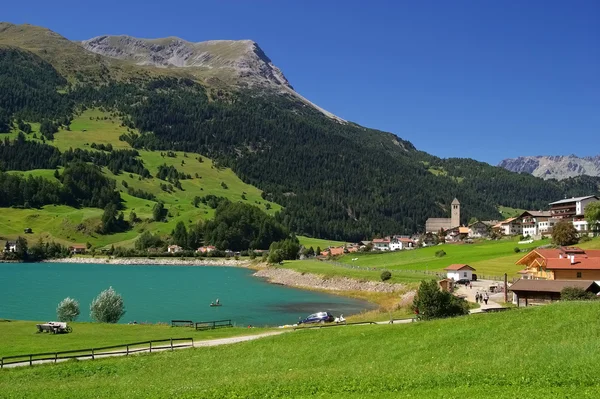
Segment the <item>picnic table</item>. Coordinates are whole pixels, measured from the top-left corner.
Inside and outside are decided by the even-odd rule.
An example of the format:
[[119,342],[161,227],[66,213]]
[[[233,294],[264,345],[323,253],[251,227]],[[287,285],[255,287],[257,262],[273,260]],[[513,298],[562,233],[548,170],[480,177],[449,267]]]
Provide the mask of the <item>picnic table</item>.
[[66,322],[48,322],[41,324],[35,324],[39,332],[47,332],[55,334],[60,333],[68,333],[72,332],[72,327],[68,326]]

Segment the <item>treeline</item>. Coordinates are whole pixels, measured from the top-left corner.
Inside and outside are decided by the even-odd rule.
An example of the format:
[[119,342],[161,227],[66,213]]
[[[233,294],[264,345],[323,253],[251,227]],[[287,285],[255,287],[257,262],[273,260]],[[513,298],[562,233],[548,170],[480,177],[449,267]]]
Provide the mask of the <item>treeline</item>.
[[105,177],[97,166],[76,162],[65,168],[62,174],[57,177],[62,184],[40,177],[29,176],[25,177],[0,172],[0,207],[39,207],[50,204],[63,204],[75,207],[92,207],[103,208],[112,203],[119,207],[121,200],[119,193],[115,189],[115,182]]
[[145,168],[137,150],[119,150],[108,152],[91,151],[82,149],[70,149],[62,153],[54,147],[46,144],[26,140],[24,134],[18,133],[16,140],[11,141],[7,138],[0,142],[0,170],[15,170],[54,169],[60,166],[66,166],[74,162],[90,162],[100,166],[106,166],[113,174],[119,174],[123,171],[139,174],[143,179],[151,177],[150,172]]
[[49,259],[64,258],[70,256],[70,252],[68,248],[58,243],[52,242],[44,242],[41,238],[34,244],[30,246],[27,240],[23,237],[18,237],[16,241],[16,250],[13,252],[9,252],[7,248],[0,248],[4,252],[0,252],[0,259],[16,261],[33,262]]

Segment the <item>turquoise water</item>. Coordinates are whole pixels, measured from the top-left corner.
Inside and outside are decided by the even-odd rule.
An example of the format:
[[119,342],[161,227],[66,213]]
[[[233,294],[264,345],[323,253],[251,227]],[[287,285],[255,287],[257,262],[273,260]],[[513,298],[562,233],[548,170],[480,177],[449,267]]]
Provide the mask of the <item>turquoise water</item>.
[[[99,292],[111,286],[123,297],[127,312],[120,322],[169,322],[173,319],[203,321],[230,319],[239,326],[252,325],[256,326],[288,324],[317,311],[330,311],[335,317],[341,313],[348,315],[372,308],[371,304],[359,300],[270,284],[261,279],[252,276],[252,270],[231,267],[189,266],[132,266],[97,264],[34,263],[30,264],[0,264],[0,318],[47,321],[56,319],[56,305],[67,296],[79,300],[81,313],[77,321],[89,321],[89,305]],[[215,298],[220,298],[221,307],[208,306]]]

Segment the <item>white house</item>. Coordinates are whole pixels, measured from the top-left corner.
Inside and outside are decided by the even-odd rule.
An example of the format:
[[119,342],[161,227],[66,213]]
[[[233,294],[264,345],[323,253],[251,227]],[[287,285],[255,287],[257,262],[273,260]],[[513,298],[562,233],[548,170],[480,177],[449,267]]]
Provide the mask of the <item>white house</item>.
[[17,246],[15,241],[7,241],[5,245],[4,252],[11,252],[13,253],[17,251]]
[[587,232],[589,229],[588,224],[584,217],[585,215],[585,209],[589,204],[600,200],[599,196],[591,195],[592,196],[574,197],[553,202],[549,204],[551,208],[550,210],[552,217],[558,220],[562,219],[570,221],[579,232]]
[[521,235],[523,232],[523,228],[520,219],[514,217],[505,220],[493,226],[495,228],[499,229],[503,234],[508,236],[511,235]]
[[390,249],[390,239],[388,238],[384,238],[382,239],[373,239],[372,243],[373,245],[373,249],[376,250],[385,251],[389,251]]
[[466,264],[453,264],[443,269],[447,271],[447,278],[457,281],[463,279],[467,279],[471,282],[473,272],[477,270]]
[[183,248],[177,245],[171,245],[167,247],[168,253],[175,253],[180,252],[184,249]]
[[554,225],[555,219],[552,219],[550,211],[525,211],[518,217],[521,221],[522,229],[522,236],[536,237],[544,233],[547,233],[551,228]]
[[197,249],[196,252],[201,253],[209,253],[216,250],[216,247],[214,246],[202,246]]

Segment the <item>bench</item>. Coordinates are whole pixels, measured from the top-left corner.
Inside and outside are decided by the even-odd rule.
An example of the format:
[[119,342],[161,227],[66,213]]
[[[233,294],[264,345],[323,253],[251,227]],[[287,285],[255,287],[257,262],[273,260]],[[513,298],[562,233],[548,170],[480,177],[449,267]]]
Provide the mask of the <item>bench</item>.
[[219,320],[215,321],[197,322],[196,321],[195,326],[196,330],[209,330],[218,328],[222,328],[233,327],[233,325],[230,320]]
[[171,320],[171,326],[174,327],[194,327],[194,322],[191,320]]

